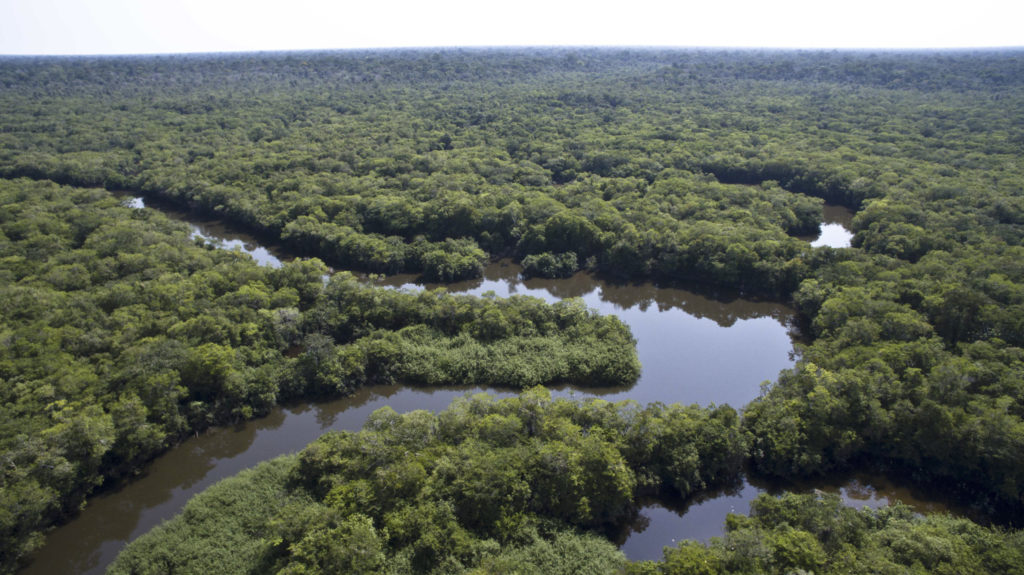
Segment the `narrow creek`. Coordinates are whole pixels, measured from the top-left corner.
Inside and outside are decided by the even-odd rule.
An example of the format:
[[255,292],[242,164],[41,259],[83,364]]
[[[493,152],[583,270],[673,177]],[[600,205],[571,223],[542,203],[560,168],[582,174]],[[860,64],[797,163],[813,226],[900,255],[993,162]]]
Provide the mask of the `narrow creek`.
[[[626,399],[648,402],[745,405],[760,393],[760,384],[793,365],[792,309],[778,303],[744,299],[722,294],[709,295],[648,284],[613,284],[584,273],[562,280],[520,279],[520,267],[506,260],[490,264],[481,279],[447,285],[448,291],[480,295],[491,292],[500,297],[516,294],[532,295],[550,301],[576,296],[601,314],[615,314],[632,329],[643,369],[639,382],[627,389],[556,389],[554,395],[581,398],[597,396],[614,401]],[[514,391],[472,388],[412,388],[395,385],[363,388],[350,397],[327,402],[277,407],[266,417],[235,426],[214,429],[186,441],[149,464],[141,476],[118,490],[95,496],[79,516],[50,533],[46,543],[23,574],[101,573],[127,543],[177,513],[191,497],[219,480],[266,460],[299,450],[327,430],[358,430],[372,411],[387,404],[400,413],[416,409],[443,410],[456,396],[485,391],[494,396],[512,396]],[[733,489],[709,493],[681,502],[651,501],[642,508],[639,522],[623,532],[618,543],[631,560],[660,559],[662,547],[684,539],[706,540],[723,533],[725,516],[729,512],[747,513],[750,499],[771,488],[745,480]],[[877,505],[898,499],[924,512],[946,509],[940,504],[928,501],[881,477],[857,476],[817,488],[839,492],[850,505]],[[284,250],[262,246],[254,238],[220,222],[200,219],[160,205],[156,206],[170,216],[190,224],[193,236],[251,254],[260,264],[278,267],[288,257]],[[423,289],[412,276],[396,276],[376,281],[379,285],[403,289]],[[126,204],[140,209],[149,204],[140,198],[122,195]],[[831,214],[832,223],[846,230],[838,219],[852,214]]]

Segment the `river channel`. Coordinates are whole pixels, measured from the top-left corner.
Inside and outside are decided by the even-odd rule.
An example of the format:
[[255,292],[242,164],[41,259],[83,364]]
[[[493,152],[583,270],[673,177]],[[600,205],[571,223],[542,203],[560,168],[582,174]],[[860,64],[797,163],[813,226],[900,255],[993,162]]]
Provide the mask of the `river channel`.
[[[775,302],[748,300],[724,293],[706,294],[648,284],[613,284],[584,273],[562,280],[521,280],[518,266],[505,260],[488,265],[483,278],[445,286],[452,292],[506,296],[519,293],[552,301],[575,296],[600,313],[616,315],[632,329],[643,368],[639,381],[629,389],[556,389],[554,395],[581,398],[596,396],[615,401],[626,399],[648,402],[745,405],[760,393],[760,385],[794,364],[791,308]],[[118,489],[92,497],[82,514],[49,534],[46,544],[23,574],[101,573],[127,543],[180,511],[188,499],[219,480],[267,459],[299,450],[327,430],[358,430],[372,411],[387,404],[401,413],[415,409],[441,410],[462,394],[482,392],[509,397],[513,391],[472,388],[423,389],[398,386],[375,386],[339,400],[278,407],[266,417],[231,427],[212,429],[182,443],[148,465],[141,476]],[[639,522],[623,532],[618,543],[630,559],[660,559],[662,547],[684,539],[706,540],[723,533],[725,515],[730,512],[747,513],[750,499],[770,488],[745,481],[733,489],[709,493],[682,502],[651,502],[642,508]],[[852,505],[878,505],[900,499],[923,512],[943,509],[879,477],[858,476],[815,488],[837,491]],[[167,214],[190,224],[193,234],[226,248],[243,250],[264,265],[279,266],[287,256],[281,249],[263,247],[255,239],[220,222],[203,220],[159,206]],[[423,289],[412,276],[394,276],[376,282],[397,289]],[[838,217],[849,217],[848,213],[830,217],[846,233],[825,241],[834,248],[848,245],[850,235]],[[143,199],[128,197],[125,204],[142,209]]]

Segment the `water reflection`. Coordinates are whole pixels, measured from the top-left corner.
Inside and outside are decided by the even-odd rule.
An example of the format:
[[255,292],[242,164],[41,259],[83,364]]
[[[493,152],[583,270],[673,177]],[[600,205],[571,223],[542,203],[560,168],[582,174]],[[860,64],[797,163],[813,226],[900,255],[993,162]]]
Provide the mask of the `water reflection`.
[[450,292],[480,295],[493,291],[497,296],[530,295],[550,302],[576,297],[597,303],[600,308],[609,310],[613,313],[634,308],[644,313],[653,306],[658,311],[679,309],[699,319],[706,318],[723,327],[730,327],[739,320],[770,317],[784,323],[790,320],[793,312],[787,306],[777,303],[742,298],[736,293],[723,290],[702,292],[689,289],[659,286],[650,282],[627,283],[604,280],[581,271],[566,279],[521,278],[522,267],[505,258],[486,266],[483,277],[449,284],[418,283],[416,274],[398,274],[377,280],[378,285],[411,290],[445,288]]
[[876,509],[899,502],[907,505],[920,514],[955,512],[962,515],[969,511],[931,493],[926,493],[894,483],[884,476],[869,474],[855,474],[811,482],[795,483],[768,483],[744,478],[736,485],[701,493],[687,500],[667,498],[641,500],[637,518],[614,538],[630,560],[661,560],[664,546],[674,546],[685,539],[707,542],[713,537],[725,535],[725,518],[728,513],[749,514],[751,501],[763,492],[778,496],[784,492],[807,493],[818,491],[837,494],[844,505],[859,509],[865,507]]
[[235,231],[230,227],[219,221],[204,221],[202,222],[190,222],[193,238],[199,237],[221,249],[232,250],[238,250],[251,256],[258,264],[280,269],[283,260],[273,251],[257,243],[251,236]]
[[183,211],[165,202],[139,197],[130,192],[114,191],[114,195],[121,198],[125,206],[138,209],[149,207],[159,210],[171,219],[184,222],[191,227],[191,238],[201,238],[216,247],[230,251],[237,250],[250,255],[258,264],[280,269],[283,262],[290,259],[280,247],[266,247],[252,235],[241,231],[237,228],[218,219],[202,218],[194,214]]
[[[637,352],[644,369],[637,384],[629,388],[594,388],[562,390],[560,394],[597,395],[612,401],[631,399],[644,403],[659,401],[667,403],[730,404],[739,408],[759,395],[761,382],[775,378],[781,370],[792,366],[791,309],[780,303],[742,299],[735,296],[719,297],[678,288],[660,287],[650,283],[624,284],[612,283],[581,272],[568,279],[521,279],[519,266],[506,259],[489,265],[480,279],[443,286],[452,292],[480,295],[491,292],[498,296],[527,295],[554,302],[565,296],[582,298],[586,305],[602,314],[615,315],[629,326],[637,342]],[[416,284],[415,276],[406,274],[378,280],[379,285],[411,290],[434,289],[438,284]]]
[[[361,389],[347,398],[317,404],[307,403],[274,409],[268,416],[236,426],[214,429],[187,440],[148,465],[143,475],[112,492],[93,497],[80,515],[48,536],[43,550],[23,572],[27,575],[62,573],[102,573],[127,543],[179,512],[189,499],[216,482],[271,458],[298,451],[329,429],[357,431],[375,409],[388,405],[401,413],[416,409],[443,410],[459,395],[484,391],[478,388],[444,389],[416,389],[397,386],[375,386]],[[489,395],[501,397],[512,396],[513,392],[488,390]]]
[[[451,291],[481,295],[492,290],[497,296],[532,295],[550,302],[576,296],[601,313],[617,315],[632,328],[643,369],[641,379],[629,389],[557,389],[555,395],[580,397],[599,396],[609,400],[632,399],[642,402],[729,403],[739,408],[758,395],[760,383],[793,364],[789,326],[793,312],[782,304],[744,300],[728,294],[704,294],[649,284],[613,284],[582,273],[565,280],[520,279],[520,267],[505,260],[488,266],[482,279],[444,286]],[[76,519],[53,531],[25,574],[100,573],[128,542],[177,513],[189,498],[216,482],[267,459],[297,451],[329,429],[358,430],[373,410],[388,404],[399,413],[415,409],[444,410],[456,396],[483,390],[462,388],[416,389],[392,385],[365,388],[342,400],[277,408],[264,418],[233,427],[213,430],[188,440],[148,465],[144,475],[114,491],[91,498],[86,509]],[[689,502],[655,502],[641,509],[633,528],[621,534],[622,549],[633,559],[660,558],[662,547],[682,538],[705,540],[720,533],[727,512],[746,512],[748,503],[762,489],[744,481],[730,490],[703,494]],[[264,248],[252,237],[219,222],[198,220],[169,206],[157,205],[161,211],[192,226],[193,235],[229,249],[241,249],[265,265],[278,266],[289,258],[282,250]],[[378,282],[394,288],[423,289],[412,276],[395,276]],[[142,208],[150,202],[123,194],[130,207]],[[513,392],[488,390],[491,395],[510,396]]]
[[650,498],[641,500],[638,516],[632,524],[626,527],[613,539],[630,560],[661,560],[664,546],[675,546],[682,540],[708,541],[713,537],[724,535],[726,514],[731,513],[749,513],[749,502],[763,491],[744,480],[736,485],[700,493],[687,500],[667,498]]
[[826,246],[836,248],[850,247],[853,236],[852,227],[852,221],[855,214],[852,210],[843,206],[826,204],[823,207],[823,223],[817,236],[808,236],[801,238],[810,242],[812,247],[821,247]]

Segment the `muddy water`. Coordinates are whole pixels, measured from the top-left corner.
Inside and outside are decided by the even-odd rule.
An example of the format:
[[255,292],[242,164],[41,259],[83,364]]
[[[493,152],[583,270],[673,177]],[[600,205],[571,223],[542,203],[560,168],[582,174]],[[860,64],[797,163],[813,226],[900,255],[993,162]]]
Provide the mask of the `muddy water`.
[[[582,273],[565,280],[520,280],[518,266],[506,261],[490,265],[482,279],[445,286],[449,291],[482,295],[490,291],[501,297],[517,294],[532,295],[549,301],[578,296],[601,314],[615,314],[632,328],[643,370],[640,380],[629,389],[556,389],[555,395],[580,397],[599,396],[610,400],[633,399],[643,403],[657,401],[742,406],[758,395],[761,383],[793,364],[790,326],[793,311],[779,303],[744,300],[728,294],[702,294],[675,288],[662,288],[649,284],[612,284]],[[400,412],[416,409],[443,410],[455,397],[482,389],[428,389],[393,386],[365,388],[348,398],[330,402],[278,408],[266,417],[230,428],[215,429],[185,442],[148,465],[143,475],[120,489],[94,497],[80,516],[52,533],[26,574],[101,573],[126,543],[178,512],[189,498],[219,480],[272,457],[297,451],[328,429],[358,430],[372,411],[387,404]],[[749,500],[764,488],[744,483],[734,491],[707,494],[685,503],[657,502],[644,507],[640,523],[622,536],[621,547],[631,559],[658,559],[662,548],[681,538],[704,540],[721,533],[726,512],[747,512]],[[289,258],[283,250],[263,247],[252,237],[219,222],[199,220],[159,205],[161,210],[192,225],[193,236],[252,255],[260,263],[276,267]],[[423,289],[409,276],[399,276],[377,281],[392,288]],[[141,209],[142,199],[127,197],[125,203]],[[491,395],[511,395],[512,391],[488,390]]]

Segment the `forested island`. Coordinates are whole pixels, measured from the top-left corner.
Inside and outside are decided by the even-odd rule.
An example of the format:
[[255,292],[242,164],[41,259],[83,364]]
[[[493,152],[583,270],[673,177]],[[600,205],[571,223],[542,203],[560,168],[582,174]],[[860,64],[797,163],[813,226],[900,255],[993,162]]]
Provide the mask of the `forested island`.
[[[888,53],[551,49],[409,51],[88,58],[0,58],[0,525],[0,568],[11,573],[40,545],[44,531],[75,513],[97,488],[128,480],[156,455],[209,426],[258,417],[285,400],[338,396],[370,383],[464,384],[529,390],[514,399],[465,398],[440,414],[377,412],[361,433],[328,434],[298,454],[264,464],[195,498],[183,515],[129,547],[114,572],[210,571],[230,558],[232,571],[753,573],[758,572],[1022,572],[1024,481],[1024,54],[1019,51]],[[553,399],[538,385],[627,386],[641,372],[629,328],[572,300],[550,305],[528,297],[486,298],[381,289],[357,275],[411,272],[430,282],[473,278],[498,256],[515,258],[528,276],[561,277],[583,270],[619,281],[650,280],[789,302],[804,334],[797,362],[747,406],[688,406]],[[760,497],[749,517],[729,516],[724,539],[666,549],[664,561],[628,563],[605,537],[635,513],[638,496],[685,496],[732,481],[743,471],[790,480],[855,469],[880,469],[942,488],[975,508],[986,524],[950,517],[916,517],[904,508],[855,512],[822,495]],[[129,191],[227,221],[305,255],[275,270],[190,238],[186,227],[152,210],[127,207],[108,191]],[[852,248],[812,247],[801,237],[819,228],[824,201],[854,210]]]

